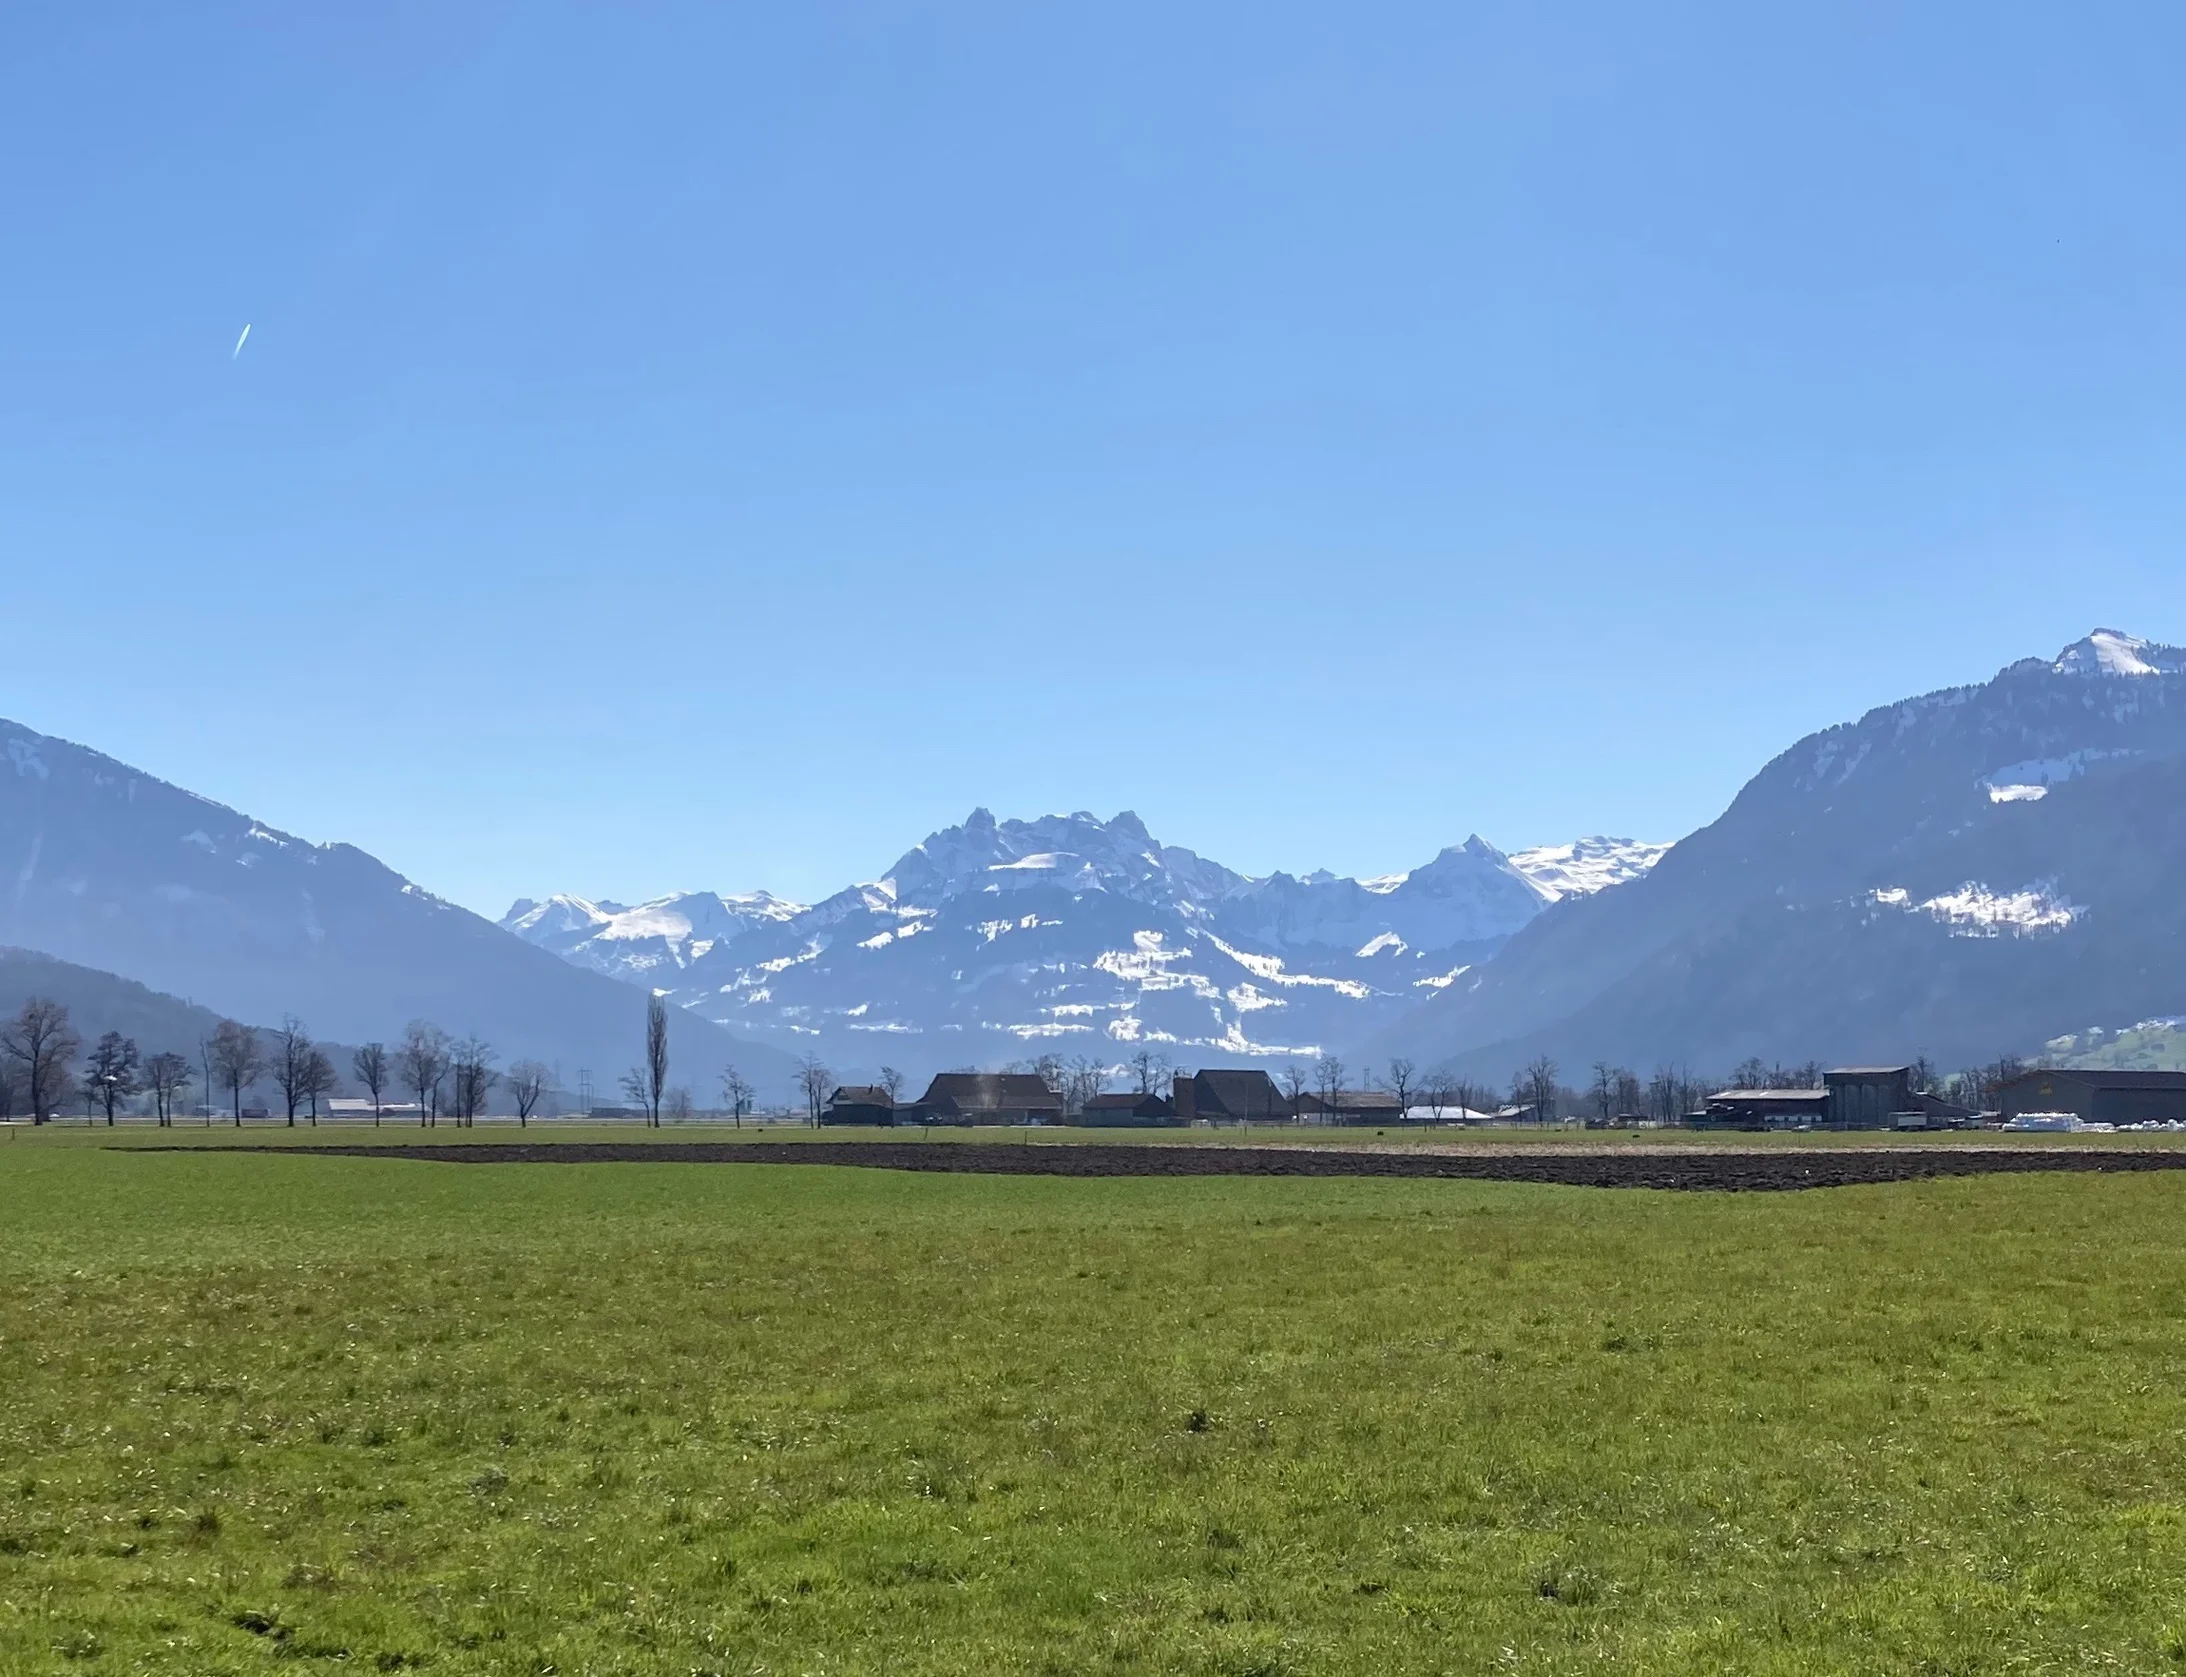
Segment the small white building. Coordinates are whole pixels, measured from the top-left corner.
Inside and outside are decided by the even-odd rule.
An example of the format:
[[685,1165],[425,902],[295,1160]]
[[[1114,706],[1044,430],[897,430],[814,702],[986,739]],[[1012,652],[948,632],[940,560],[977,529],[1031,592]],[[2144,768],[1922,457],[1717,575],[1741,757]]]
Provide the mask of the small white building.
[[[373,1103],[369,1099],[335,1098],[322,1103],[322,1116],[329,1120],[370,1120],[375,1116]],[[416,1119],[422,1115],[421,1106],[413,1103],[382,1103],[377,1110],[382,1120],[401,1117]]]

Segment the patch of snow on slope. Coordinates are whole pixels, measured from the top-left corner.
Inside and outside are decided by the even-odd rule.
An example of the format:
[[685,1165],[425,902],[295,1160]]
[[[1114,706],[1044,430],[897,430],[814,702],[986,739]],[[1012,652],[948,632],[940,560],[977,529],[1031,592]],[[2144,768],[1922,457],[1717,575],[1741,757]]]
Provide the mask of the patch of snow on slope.
[[1550,901],[1591,894],[1647,873],[1668,851],[1671,845],[1595,835],[1562,845],[1542,846],[1512,853],[1508,861]]
[[1324,987],[1353,999],[1364,999],[1372,994],[1369,987],[1352,980],[1301,973],[1288,973],[1280,957],[1255,954],[1234,948],[1211,934],[1208,940],[1224,954],[1257,977],[1280,985]]
[[2038,881],[2011,892],[1994,892],[1981,882],[1969,881],[1957,890],[1914,903],[1905,887],[1872,891],[1871,900],[1878,906],[1922,913],[1949,928],[1952,936],[1986,938],[2051,934],[2063,931],[2088,911],[2059,893],[2055,879]]
[[2089,748],[2073,752],[2061,758],[2027,760],[2002,767],[1983,777],[1980,784],[1987,792],[1991,803],[2032,802],[2043,798],[2049,789],[2078,777],[2093,763],[2116,757],[2138,755],[2133,752]]
[[1446,989],[1459,977],[1472,969],[1471,964],[1461,964],[1446,973],[1427,976],[1414,981],[1414,987],[1432,988],[1438,990]]

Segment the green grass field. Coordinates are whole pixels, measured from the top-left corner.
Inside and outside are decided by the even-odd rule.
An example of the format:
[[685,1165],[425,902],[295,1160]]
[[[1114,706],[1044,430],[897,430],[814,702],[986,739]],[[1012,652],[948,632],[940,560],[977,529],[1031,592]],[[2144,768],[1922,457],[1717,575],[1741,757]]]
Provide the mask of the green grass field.
[[1810,1672],[2174,1671],[2186,1660],[2186,1178],[2157,1175],[1999,1177],[1813,1193],[1715,1197],[1406,1180],[977,1178],[777,1166],[456,1166],[369,1159],[107,1151],[80,1130],[0,1141],[0,1671],[224,1673],[290,1665],[451,1673]]

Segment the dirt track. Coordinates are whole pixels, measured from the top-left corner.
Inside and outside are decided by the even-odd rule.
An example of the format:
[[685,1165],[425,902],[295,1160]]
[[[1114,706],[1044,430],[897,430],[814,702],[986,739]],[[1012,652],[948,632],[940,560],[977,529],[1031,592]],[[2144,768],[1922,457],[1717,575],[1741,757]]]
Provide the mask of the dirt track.
[[[277,1150],[469,1164],[638,1162],[842,1165],[911,1171],[1092,1177],[1217,1175],[1476,1179],[1578,1186],[1734,1191],[1803,1189],[1994,1173],[2079,1171],[2128,1172],[2186,1168],[2186,1151],[1975,1148],[1559,1153],[1409,1153],[1280,1147],[871,1143],[581,1143],[354,1146],[331,1145]],[[221,1151],[277,1151],[239,1146]]]

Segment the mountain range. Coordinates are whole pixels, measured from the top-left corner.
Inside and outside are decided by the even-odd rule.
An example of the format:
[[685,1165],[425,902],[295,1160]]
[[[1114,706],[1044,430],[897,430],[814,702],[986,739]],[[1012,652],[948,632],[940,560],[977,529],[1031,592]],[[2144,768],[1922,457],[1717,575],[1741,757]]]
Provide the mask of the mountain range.
[[2186,651],[2099,629],[2051,659],[2022,659],[1985,684],[1933,691],[1806,737],[1762,768],[1717,820],[1676,844],[1653,869],[1610,890],[1556,904],[1519,931],[1500,954],[1365,1042],[1368,1054],[1404,1053],[1500,1076],[1539,1055],[1572,1067],[1599,1060],[1725,1068],[1744,1058],[1904,1061],[1924,1052],[1950,1065],[2038,1049],[2063,1034],[2174,1018],[2186,1009]]
[[[0,942],[129,979],[220,1013],[262,1025],[294,1013],[320,1036],[343,1041],[395,1040],[414,1017],[490,1040],[504,1061],[530,1056],[560,1067],[572,1085],[589,1069],[602,1090],[641,1055],[644,1005],[628,987],[574,966],[429,893],[352,845],[314,844],[80,746],[0,721]],[[675,1075],[706,1093],[721,1067],[733,1062],[755,1080],[787,1078],[791,1062],[776,1049],[746,1043],[694,1015],[677,1032]]]
[[632,906],[565,895],[516,903],[500,926],[438,898],[353,846],[311,843],[83,747],[0,722],[0,983],[79,995],[91,1026],[198,1035],[213,1012],[265,1025],[293,1012],[329,1041],[393,1040],[416,1017],[609,1087],[638,1054],[646,990],[676,1002],[672,1076],[705,1099],[728,1064],[774,1096],[809,1052],[847,1073],[994,1065],[1050,1052],[1116,1063],[1147,1046],[1182,1064],[1281,1063],[1332,1051],[1357,1067],[1399,1056],[1500,1079],[1534,1058],[1720,1071],[1741,1060],[1983,1060],[2008,1051],[2140,1060],[2175,1053],[2186,1008],[2186,651],[2099,629],[2051,658],[2017,661],[1987,682],[1910,697],[1799,741],[1755,774],[1719,818],[1671,847],[1597,838],[1506,855],[1476,836],[1406,873],[1361,880],[1320,873],[1247,876],[1153,836],[1131,812],[998,820],[982,808],[821,903],[699,891]]
[[887,1061],[910,1074],[1056,1053],[1117,1060],[1150,1045],[1180,1061],[1309,1059],[1357,1041],[1490,956],[1549,905],[1644,873],[1667,847],[1598,837],[1509,856],[1475,836],[1407,873],[1362,880],[1322,872],[1248,877],[1156,837],[1128,810],[1105,822],[1089,812],[1002,821],[980,808],[960,824],[932,834],[876,877],[808,906],[765,894],[686,893],[632,906],[566,895],[514,903],[501,926],[590,970],[666,991],[681,1005],[750,1037],[867,1072]]

